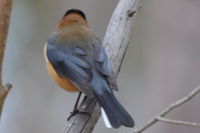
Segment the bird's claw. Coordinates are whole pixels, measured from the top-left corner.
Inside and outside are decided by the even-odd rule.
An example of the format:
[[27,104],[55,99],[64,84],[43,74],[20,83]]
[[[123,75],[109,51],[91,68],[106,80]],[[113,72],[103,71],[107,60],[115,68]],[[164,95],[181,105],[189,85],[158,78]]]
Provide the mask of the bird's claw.
[[91,116],[92,115],[88,112],[80,111],[77,109],[72,112],[70,112],[70,114],[68,118],[66,119],[69,121],[71,121],[69,120],[77,114],[79,114],[88,115],[90,118]]

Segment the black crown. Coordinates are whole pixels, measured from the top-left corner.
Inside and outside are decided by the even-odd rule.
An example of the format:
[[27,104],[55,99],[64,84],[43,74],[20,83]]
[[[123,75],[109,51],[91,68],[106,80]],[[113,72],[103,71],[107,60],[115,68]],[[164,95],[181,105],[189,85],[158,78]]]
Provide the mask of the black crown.
[[80,15],[86,20],[86,16],[85,15],[81,10],[77,9],[69,9],[69,11],[68,9],[64,15],[64,17],[72,13],[76,13]]

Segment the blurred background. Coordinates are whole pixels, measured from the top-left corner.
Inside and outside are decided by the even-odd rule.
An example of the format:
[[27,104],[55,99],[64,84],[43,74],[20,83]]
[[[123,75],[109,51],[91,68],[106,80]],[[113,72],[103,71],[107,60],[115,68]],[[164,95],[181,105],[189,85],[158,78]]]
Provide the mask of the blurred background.
[[[0,124],[0,133],[62,133],[68,124],[67,119],[69,113],[72,109],[77,96],[76,94],[66,92],[58,87],[50,77],[47,72],[43,55],[43,47],[47,38],[54,30],[57,23],[67,9],[74,8],[78,8],[82,10],[86,13],[90,25],[94,32],[103,40],[105,31],[112,13],[118,2],[117,0],[35,0],[14,0],[10,27],[3,72],[4,82],[12,82],[14,87],[9,94],[6,100]],[[137,127],[157,114],[171,103],[183,97],[195,88],[200,82],[200,21],[200,0],[141,0],[142,6],[138,12],[137,20],[134,28],[129,47],[118,78],[118,82],[120,90],[117,94],[118,98],[134,118]],[[191,101],[183,105],[167,115],[168,118],[198,122],[200,122],[200,95],[198,95]],[[196,128],[165,124],[160,122],[143,132],[148,133],[199,133],[200,129]],[[133,131],[133,129],[122,127],[118,129],[107,129],[104,125],[102,118],[101,118],[94,129],[94,133],[127,133]]]

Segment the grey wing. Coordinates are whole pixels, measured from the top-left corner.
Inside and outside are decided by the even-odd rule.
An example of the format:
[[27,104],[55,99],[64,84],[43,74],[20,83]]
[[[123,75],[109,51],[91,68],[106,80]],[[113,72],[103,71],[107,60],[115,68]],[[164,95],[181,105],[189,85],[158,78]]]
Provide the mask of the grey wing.
[[58,74],[60,76],[68,79],[77,87],[83,92],[87,94],[85,95],[91,95],[89,94],[90,82],[91,81],[93,74],[92,76],[91,65],[84,59],[87,54],[83,49],[76,47],[70,48],[70,50],[67,50],[63,48],[59,48],[58,46],[53,45],[48,45],[47,50],[47,56],[49,60],[53,66],[55,70]]
[[109,61],[104,48],[103,49],[102,45],[98,44],[94,44],[95,61],[95,64],[96,68],[100,74],[104,76],[109,84],[109,86],[113,89],[117,91],[118,89],[118,87],[116,81],[116,77],[109,63]]

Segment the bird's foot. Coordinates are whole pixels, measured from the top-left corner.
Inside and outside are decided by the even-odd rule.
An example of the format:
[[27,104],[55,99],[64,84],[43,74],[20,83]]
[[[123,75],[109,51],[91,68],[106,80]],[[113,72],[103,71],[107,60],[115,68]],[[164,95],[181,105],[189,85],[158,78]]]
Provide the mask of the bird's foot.
[[89,112],[80,111],[77,109],[72,112],[70,112],[70,114],[67,120],[69,121],[69,120],[77,114],[79,114],[88,115],[90,119],[91,115]]

